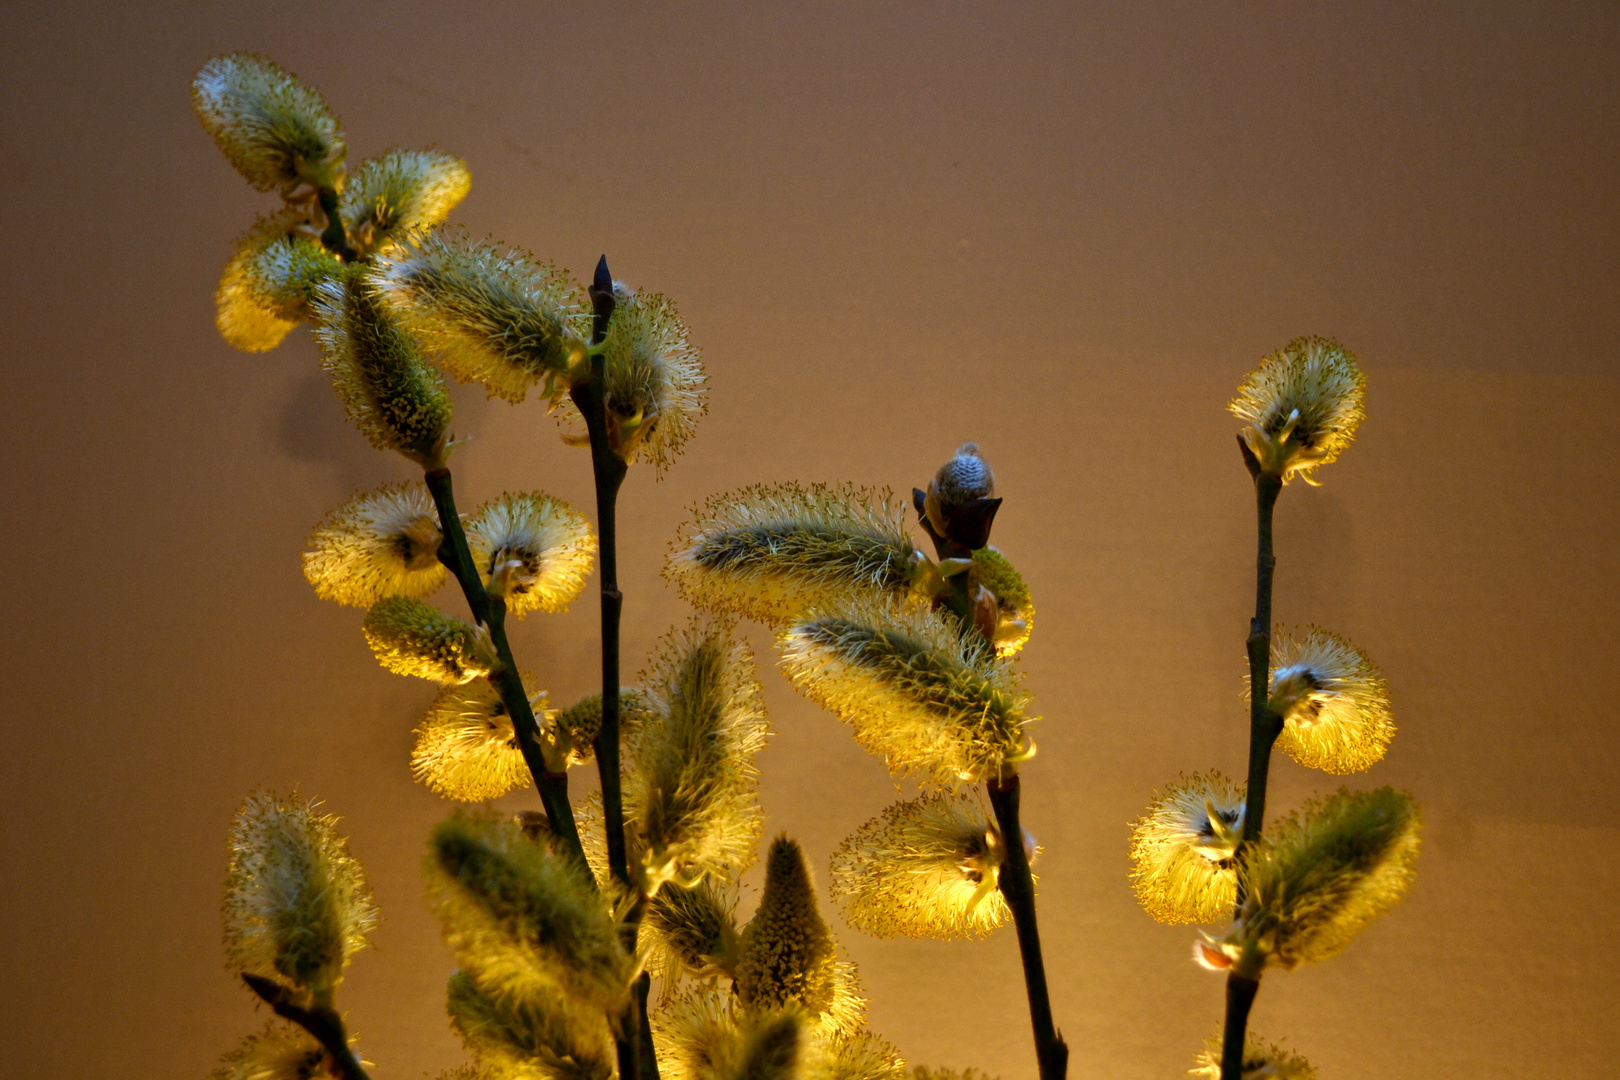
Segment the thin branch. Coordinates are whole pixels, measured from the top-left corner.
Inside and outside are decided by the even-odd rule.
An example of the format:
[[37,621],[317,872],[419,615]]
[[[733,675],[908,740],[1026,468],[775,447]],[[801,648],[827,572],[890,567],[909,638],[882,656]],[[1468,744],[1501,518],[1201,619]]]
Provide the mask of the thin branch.
[[1234,973],[1228,973],[1226,988],[1226,1009],[1221,1064],[1223,1080],[1240,1080],[1242,1073],[1242,1062],[1248,1016],[1259,987],[1259,981]]
[[299,1003],[290,989],[272,979],[244,972],[242,977],[247,986],[278,1015],[300,1026],[325,1049],[343,1080],[369,1080],[368,1075],[350,1046],[342,1018],[330,1004],[317,1001],[308,1007]]
[[505,630],[505,601],[489,597],[472,556],[454,499],[452,477],[448,468],[426,470],[424,478],[438,512],[443,540],[437,555],[458,581],[475,620],[487,626],[502,666],[490,679],[512,719],[521,752],[533,776],[553,835],[561,837],[573,856],[584,866],[585,858],[576,823],[567,796],[567,774],[549,771],[540,743],[540,729],[522,682]]
[[328,221],[327,225],[320,238],[324,246],[347,263],[354,262],[358,256],[349,244],[339,209],[339,196],[334,188],[324,187],[317,190],[318,202]]
[[1034,886],[1020,824],[1020,777],[1015,774],[1005,780],[987,782],[988,795],[1000,829],[1006,854],[999,876],[999,888],[1013,914],[1022,962],[1040,1076],[1041,1080],[1065,1080],[1069,1050],[1054,1025],[1037,925]]

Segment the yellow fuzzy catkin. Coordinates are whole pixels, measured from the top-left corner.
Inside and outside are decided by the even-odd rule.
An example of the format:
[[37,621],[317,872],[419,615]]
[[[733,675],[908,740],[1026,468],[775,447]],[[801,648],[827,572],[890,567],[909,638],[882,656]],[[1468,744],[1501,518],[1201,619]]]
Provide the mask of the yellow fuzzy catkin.
[[329,1068],[326,1050],[300,1027],[278,1020],[272,1020],[262,1031],[247,1037],[236,1048],[225,1055],[211,1074],[210,1080],[325,1080],[334,1076]]
[[[532,775],[521,752],[512,719],[495,687],[486,679],[476,679],[466,684],[443,687],[416,728],[411,761],[412,777],[444,797],[469,802],[492,799],[532,782]],[[538,720],[544,724],[549,717],[545,691],[531,691],[528,698]],[[532,676],[524,671],[522,680],[526,688],[531,684]]]
[[554,401],[560,399],[569,372],[583,362],[590,319],[579,286],[554,266],[534,262],[529,256],[470,239],[438,233],[414,233],[396,248],[378,255],[370,281],[407,324],[421,332],[442,351],[442,364],[453,377],[464,382],[481,382],[491,395],[521,404],[533,383],[545,381],[545,394]]
[[1001,839],[976,797],[937,792],[891,806],[844,841],[832,857],[831,896],[842,903],[844,917],[850,925],[876,937],[935,937],[945,939],[982,937],[1006,922],[1010,912],[996,885],[1001,856]]
[[286,210],[262,217],[234,243],[215,294],[217,329],[228,344],[246,352],[263,352],[277,347],[300,321],[310,317],[310,307],[319,284],[342,272],[342,264],[307,232],[307,217],[297,210]]
[[[570,764],[579,764],[589,760],[594,754],[593,744],[600,730],[602,719],[602,694],[596,691],[555,714],[554,721],[569,736],[572,746]],[[621,742],[632,740],[635,730],[655,717],[663,706],[645,691],[631,686],[621,686],[619,698],[619,719]]]
[[1272,638],[1271,708],[1286,721],[1276,745],[1301,765],[1340,775],[1365,771],[1382,758],[1395,732],[1386,680],[1369,658],[1344,638],[1310,625],[1296,637],[1279,628]]
[[475,565],[487,586],[493,571],[506,568],[505,602],[509,613],[520,617],[532,611],[562,612],[582,590],[591,571],[597,543],[583,514],[568,503],[540,492],[507,493],[478,508],[466,526],[466,535]]
[[741,1005],[735,997],[711,985],[697,985],[665,998],[658,1010],[650,1017],[660,1074],[666,1080],[795,1080],[800,1074],[800,1063],[812,1035],[803,1012],[797,1008],[755,1009]]
[[750,864],[764,825],[757,798],[756,752],[763,747],[768,731],[751,652],[728,623],[697,623],[667,635],[642,681],[660,701],[658,713],[633,729],[626,745],[634,765],[625,786],[626,817],[642,846],[650,873],[685,878],[709,874],[732,879]]
[[928,1067],[919,1065],[912,1068],[910,1075],[913,1080],[999,1080],[999,1078],[993,1078],[977,1069],[956,1070],[942,1067]]
[[[1242,1080],[1316,1080],[1318,1072],[1305,1058],[1274,1043],[1268,1043],[1251,1032],[1246,1038],[1242,1059]],[[1204,1080],[1221,1080],[1222,1035],[1217,1033],[1206,1037],[1204,1050],[1199,1053],[1193,1069],[1187,1075]]]
[[1316,963],[1338,954],[1363,927],[1403,898],[1415,877],[1415,863],[1420,847],[1421,820],[1412,796],[1384,787],[1358,793],[1342,789],[1269,826],[1262,844],[1244,862],[1245,900],[1237,921],[1222,938],[1203,941],[1196,953],[1207,966],[1231,967],[1252,979],[1267,967],[1293,968],[1302,963]]
[[315,305],[316,335],[322,351],[322,365],[350,420],[376,449],[398,452],[425,469],[442,468],[453,405],[442,375],[426,361],[415,337],[374,297],[357,270],[330,279],[317,288]]
[[1035,611],[1031,592],[1020,574],[999,550],[989,546],[971,552],[972,566],[969,572],[970,595],[979,587],[985,588],[997,599],[998,617],[992,641],[1000,655],[1009,655],[1022,650],[1032,634]]
[[883,758],[895,776],[918,774],[941,787],[996,778],[1021,754],[1025,745],[1025,697],[1011,668],[977,634],[965,638],[940,614],[879,604],[857,604],[831,608],[783,631],[777,639],[784,671],[800,691],[850,725],[862,746]]
[[1169,924],[1218,922],[1229,917],[1236,900],[1236,871],[1232,861],[1244,816],[1244,788],[1218,772],[1184,777],[1157,797],[1141,818],[1131,823],[1131,883],[1140,904],[1156,921]]
[[519,1075],[537,1080],[607,1080],[613,1073],[612,1058],[613,1048],[604,1016],[574,1009],[566,999],[550,994],[496,994],[488,992],[470,973],[462,971],[452,975],[447,988],[447,1002],[452,1024],[467,1048],[481,1064],[503,1075]]
[[258,190],[291,193],[297,186],[336,187],[342,183],[345,144],[341,128],[321,95],[269,59],[253,53],[237,52],[212,58],[199,70],[192,83],[192,103],[200,121],[233,166]]
[[393,596],[381,600],[369,610],[363,624],[365,636],[380,664],[389,671],[447,684],[462,683],[490,674],[500,665],[486,629],[472,626],[413,597]]
[[858,1030],[864,1018],[864,1000],[859,998],[852,965],[842,965],[836,960],[837,945],[817,909],[812,878],[799,845],[783,836],[772,842],[766,862],[766,878],[760,905],[742,933],[733,989],[743,1004],[755,1010],[797,1006],[803,1008],[825,1034],[846,1034]]
[[808,609],[869,597],[904,595],[910,587],[920,556],[903,523],[903,511],[887,493],[848,486],[786,484],[751,487],[712,498],[676,538],[664,573],[693,605],[777,624],[785,623]]
[[368,943],[379,917],[360,864],[350,855],[346,840],[336,831],[337,817],[317,813],[318,803],[297,797],[283,798],[264,790],[248,794],[237,814],[229,838],[230,857],[222,909],[227,960],[232,969],[283,978],[320,996],[331,994],[353,954]]
[[868,1031],[860,1031],[848,1037],[817,1040],[809,1047],[802,1073],[804,1080],[906,1080],[906,1063],[892,1044]]
[[1278,352],[1262,358],[1259,368],[1246,377],[1228,410],[1249,425],[1240,433],[1263,472],[1285,482],[1297,474],[1311,483],[1314,470],[1335,460],[1350,444],[1364,415],[1365,377],[1353,355],[1335,340],[1319,337],[1303,337],[1294,340]]
[[395,237],[439,226],[470,189],[471,175],[465,162],[451,155],[431,150],[395,150],[364,161],[349,179],[341,196],[340,211],[352,247],[362,259],[390,246]]
[[432,498],[422,483],[387,484],[350,500],[329,515],[315,529],[302,556],[303,573],[320,598],[357,606],[370,606],[386,596],[426,597],[440,588],[449,575],[436,556],[442,539]]
[[460,963],[491,993],[520,995],[565,994],[581,1008],[609,1010],[621,1006],[635,969],[600,894],[573,860],[553,854],[524,835],[518,825],[489,816],[458,812],[433,829],[424,866],[430,898],[442,919],[446,940]]

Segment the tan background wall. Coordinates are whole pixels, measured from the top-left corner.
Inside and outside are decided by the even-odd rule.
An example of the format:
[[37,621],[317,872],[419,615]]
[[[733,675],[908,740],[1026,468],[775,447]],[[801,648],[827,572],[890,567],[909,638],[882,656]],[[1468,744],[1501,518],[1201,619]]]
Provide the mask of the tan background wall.
[[[1620,21],[1613,5],[1371,5],[609,4],[6,4],[0,9],[4,508],[4,922],[0,1012],[10,1077],[198,1077],[258,1019],[218,959],[216,909],[226,825],[249,786],[302,787],[341,813],[386,912],[378,950],[357,961],[344,995],[379,1077],[420,1077],[461,1060],[440,1006],[450,961],[419,898],[420,842],[445,807],[406,774],[409,729],[431,690],[378,670],[358,633],[359,612],[316,603],[297,568],[307,529],[353,490],[408,474],[345,428],[303,331],[265,357],[233,353],[214,335],[210,295],[230,240],[269,204],[233,175],[188,112],[188,77],[212,53],[257,48],[322,88],[349,128],[352,162],[390,146],[439,144],[471,162],[475,188],[455,220],[586,272],[602,250],[622,277],[676,296],[707,353],[714,406],[690,452],[662,485],[638,469],[626,488],[628,664],[683,610],[657,571],[685,506],[754,480],[839,479],[910,489],[965,437],[982,442],[1008,497],[996,538],[1036,586],[1040,621],[1025,667],[1044,714],[1025,817],[1043,844],[1041,902],[1057,1012],[1081,1078],[1178,1076],[1220,1016],[1221,981],[1188,962],[1189,930],[1151,924],[1125,887],[1126,822],[1179,771],[1242,768],[1241,644],[1252,584],[1251,505],[1223,404],[1254,359],[1300,333],[1334,333],[1362,355],[1372,386],[1363,437],[1316,489],[1290,486],[1280,510],[1278,616],[1347,632],[1387,667],[1402,728],[1388,759],[1355,783],[1404,785],[1424,802],[1430,827],[1416,893],[1330,965],[1266,979],[1254,1025],[1314,1058],[1324,1078],[1611,1077],[1620,1003],[1612,936],[1620,887],[1616,643],[1617,81]],[[872,1024],[913,1060],[1033,1077],[1011,931],[974,945],[844,939],[873,996]],[[894,798],[894,786],[833,721],[793,695],[765,660],[776,737],[762,759],[766,809],[822,866],[838,840]],[[543,487],[588,506],[586,462],[536,406],[513,409],[461,393],[459,481],[469,505],[506,487]],[[562,701],[589,688],[594,602],[520,625],[517,648]],[[1334,783],[1280,758],[1273,799],[1282,808]]]

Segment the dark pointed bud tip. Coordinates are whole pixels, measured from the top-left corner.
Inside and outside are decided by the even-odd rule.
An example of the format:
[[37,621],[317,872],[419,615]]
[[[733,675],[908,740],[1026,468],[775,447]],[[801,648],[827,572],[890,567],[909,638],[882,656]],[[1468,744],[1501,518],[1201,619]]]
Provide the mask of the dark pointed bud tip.
[[1252,478],[1258,478],[1260,470],[1260,463],[1240,432],[1237,436],[1238,445],[1246,467]]
[[999,497],[973,499],[950,511],[946,516],[947,534],[951,540],[972,550],[976,550],[987,545],[995,517],[1003,500]]
[[613,284],[605,254],[600,257],[594,273],[593,291],[607,292],[611,293]]

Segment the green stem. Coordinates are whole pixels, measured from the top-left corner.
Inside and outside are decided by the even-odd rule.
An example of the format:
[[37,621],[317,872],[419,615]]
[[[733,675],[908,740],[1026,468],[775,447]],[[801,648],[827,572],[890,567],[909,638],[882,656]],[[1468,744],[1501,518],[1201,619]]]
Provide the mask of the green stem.
[[1243,1051],[1245,1041],[1248,1016],[1259,987],[1259,981],[1234,973],[1229,973],[1226,986],[1226,1009],[1224,1035],[1221,1058],[1221,1080],[1241,1080]]
[[519,674],[505,629],[505,601],[489,597],[475,563],[455,504],[451,472],[446,467],[425,471],[424,478],[438,513],[443,538],[438,558],[457,578],[474,618],[488,628],[502,667],[489,677],[512,719],[521,752],[533,776],[553,835],[560,837],[582,866],[586,862],[567,792],[567,775],[549,771],[540,742],[540,730]]
[[1023,839],[1024,835],[1019,816],[1020,798],[1020,777],[1016,774],[1005,780],[987,782],[987,790],[1003,840],[1005,860],[998,877],[999,888],[1013,914],[1023,967],[1040,1080],[1063,1080],[1066,1074],[1069,1049],[1055,1029],[1050,1003],[1036,917],[1034,884]]
[[[1269,707],[1270,681],[1270,639],[1274,567],[1273,532],[1274,509],[1281,489],[1281,480],[1259,471],[1255,476],[1258,533],[1257,548],[1256,605],[1246,644],[1250,673],[1251,728],[1244,825],[1235,857],[1240,865],[1244,849],[1259,841],[1262,831],[1271,749],[1282,728],[1282,721]],[[1238,903],[1241,908],[1243,882],[1240,873]]]
[[321,241],[330,251],[337,255],[345,262],[354,262],[358,256],[348,242],[346,231],[343,225],[339,207],[339,199],[335,188],[323,187],[317,190],[318,201],[328,221],[327,228],[321,233]]
[[291,990],[272,979],[244,972],[242,978],[249,988],[272,1008],[276,1014],[300,1026],[326,1050],[342,1080],[369,1080],[368,1075],[350,1046],[342,1019],[330,1002],[317,1000],[310,1006],[301,1005]]

